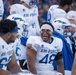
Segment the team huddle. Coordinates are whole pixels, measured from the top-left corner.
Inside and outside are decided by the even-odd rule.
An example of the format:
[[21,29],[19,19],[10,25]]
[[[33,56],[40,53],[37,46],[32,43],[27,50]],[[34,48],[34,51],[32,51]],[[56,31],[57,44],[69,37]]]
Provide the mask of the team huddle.
[[3,2],[4,1],[0,0],[0,7],[1,5],[0,12],[1,10],[0,17],[0,75],[76,75],[76,51],[75,53],[76,49],[76,11],[72,10],[71,7],[71,6],[73,2],[72,0],[60,0],[60,1],[59,5],[54,5],[50,6],[50,7],[47,14],[47,21],[45,22],[39,23],[38,14],[38,8],[36,4],[37,4],[38,0],[20,0],[20,3],[15,4],[11,5],[10,10],[10,15],[8,16],[4,19],[3,18],[4,9]]

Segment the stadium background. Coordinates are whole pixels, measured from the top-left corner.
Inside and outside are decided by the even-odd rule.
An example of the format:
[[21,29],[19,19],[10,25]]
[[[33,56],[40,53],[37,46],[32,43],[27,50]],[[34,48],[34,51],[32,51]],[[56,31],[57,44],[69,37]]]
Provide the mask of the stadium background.
[[[47,12],[50,6],[54,4],[59,4],[59,0],[39,0],[38,4],[39,14],[39,23],[41,23],[47,20]],[[10,6],[15,3],[19,3],[20,0],[3,0],[4,4],[4,18],[6,18],[9,14]],[[76,0],[73,0],[72,9],[75,10],[76,10]]]

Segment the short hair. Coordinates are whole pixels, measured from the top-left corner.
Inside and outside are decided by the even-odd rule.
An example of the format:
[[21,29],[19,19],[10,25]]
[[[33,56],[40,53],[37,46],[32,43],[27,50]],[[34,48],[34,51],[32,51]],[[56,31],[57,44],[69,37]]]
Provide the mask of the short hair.
[[67,5],[71,5],[73,2],[73,0],[60,0],[59,5],[63,7],[63,6]]
[[45,24],[47,24],[51,26],[54,32],[54,28],[52,24],[48,22],[44,22],[40,25],[40,29],[42,25],[43,26]]
[[1,20],[0,23],[0,33],[6,33],[10,32],[16,28],[17,27],[17,23],[14,21],[13,20],[5,19],[6,20]]

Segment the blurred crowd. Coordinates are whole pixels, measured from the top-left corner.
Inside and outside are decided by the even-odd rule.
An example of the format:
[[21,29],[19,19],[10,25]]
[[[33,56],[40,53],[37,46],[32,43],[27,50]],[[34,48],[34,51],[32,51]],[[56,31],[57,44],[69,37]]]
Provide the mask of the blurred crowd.
[[[40,22],[45,22],[47,19],[47,12],[50,6],[54,4],[59,4],[59,0],[39,0],[37,6],[38,4],[39,14],[39,22],[42,23]],[[9,14],[9,10],[11,5],[17,3],[19,3],[20,0],[3,0],[4,2],[4,11],[5,9],[4,14],[4,18],[8,16]],[[72,7],[72,9],[76,10],[76,4],[75,0],[74,1]]]
[[[59,2],[59,0],[39,0],[38,4],[39,14],[39,21],[42,22],[46,21],[47,19],[47,12],[50,6],[54,4],[58,4]],[[19,3],[19,0],[4,0],[4,10],[5,8],[4,14],[4,18],[8,16],[9,14],[9,10],[11,5],[15,3]]]

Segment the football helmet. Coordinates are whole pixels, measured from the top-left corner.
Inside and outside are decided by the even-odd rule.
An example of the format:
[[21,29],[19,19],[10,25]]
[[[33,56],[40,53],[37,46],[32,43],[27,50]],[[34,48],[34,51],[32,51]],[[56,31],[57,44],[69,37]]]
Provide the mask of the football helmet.
[[19,1],[23,1],[30,6],[32,6],[37,4],[37,0],[21,0]]
[[54,26],[55,30],[56,31],[60,33],[61,35],[66,36],[71,36],[71,32],[69,27],[71,27],[71,25],[68,19],[64,18],[58,18],[54,20],[52,24]]
[[26,28],[27,23],[25,23],[25,18],[22,16],[18,14],[13,14],[11,15],[10,15],[6,18],[8,19],[16,21],[17,25],[18,25],[19,31],[18,32],[20,36],[21,36],[24,29],[25,26]]
[[70,10],[67,14],[67,18],[70,19],[75,20],[76,22],[76,11],[72,10]]

